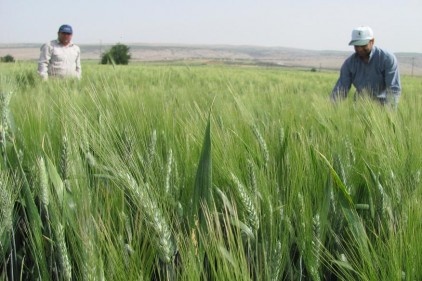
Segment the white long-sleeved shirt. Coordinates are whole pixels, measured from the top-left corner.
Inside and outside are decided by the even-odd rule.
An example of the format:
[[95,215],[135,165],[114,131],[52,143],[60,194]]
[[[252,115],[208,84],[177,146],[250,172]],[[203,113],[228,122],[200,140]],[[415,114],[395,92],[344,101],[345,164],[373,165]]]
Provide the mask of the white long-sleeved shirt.
[[49,76],[64,77],[72,77],[80,79],[82,72],[80,60],[80,47],[72,43],[66,46],[62,45],[58,40],[52,40],[41,47],[40,51],[40,55],[38,63],[38,72],[40,76],[44,79],[48,79]]

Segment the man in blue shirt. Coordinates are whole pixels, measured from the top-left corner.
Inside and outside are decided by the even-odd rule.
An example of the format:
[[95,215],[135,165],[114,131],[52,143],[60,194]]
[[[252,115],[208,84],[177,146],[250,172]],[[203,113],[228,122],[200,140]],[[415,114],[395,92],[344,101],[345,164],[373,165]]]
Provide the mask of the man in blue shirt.
[[393,54],[374,46],[374,38],[372,29],[368,26],[355,28],[352,32],[352,39],[348,45],[354,45],[355,53],[346,59],[341,68],[340,72],[340,76],[331,94],[331,100],[336,101],[347,97],[352,84],[356,89],[355,98],[359,96],[368,96],[373,99],[378,101],[382,104],[390,103],[394,106],[397,106],[401,92],[401,86],[397,60]]

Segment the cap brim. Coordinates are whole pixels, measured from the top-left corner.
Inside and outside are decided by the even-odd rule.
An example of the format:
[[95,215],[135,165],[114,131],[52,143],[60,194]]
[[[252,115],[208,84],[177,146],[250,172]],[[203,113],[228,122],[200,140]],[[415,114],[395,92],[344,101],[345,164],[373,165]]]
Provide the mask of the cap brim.
[[355,46],[363,46],[367,45],[370,41],[372,39],[367,39],[365,40],[354,40],[350,41],[349,45],[352,46],[352,45]]

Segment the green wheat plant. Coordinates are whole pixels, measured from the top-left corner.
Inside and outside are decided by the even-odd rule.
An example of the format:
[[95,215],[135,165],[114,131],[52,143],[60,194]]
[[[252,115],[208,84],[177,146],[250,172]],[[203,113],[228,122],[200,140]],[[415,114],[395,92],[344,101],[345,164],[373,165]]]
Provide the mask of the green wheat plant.
[[354,280],[418,280],[422,278],[421,202],[422,138],[420,127],[422,99],[420,77],[402,76],[403,95],[396,111],[365,99],[354,101],[353,96],[335,105],[327,97],[338,75],[333,71],[314,72],[280,67],[242,66],[193,62],[153,63],[136,63],[126,66],[99,65],[95,62],[83,61],[84,75],[80,81],[51,79],[43,82],[33,72],[33,62],[21,62],[0,67],[0,151],[0,280]]

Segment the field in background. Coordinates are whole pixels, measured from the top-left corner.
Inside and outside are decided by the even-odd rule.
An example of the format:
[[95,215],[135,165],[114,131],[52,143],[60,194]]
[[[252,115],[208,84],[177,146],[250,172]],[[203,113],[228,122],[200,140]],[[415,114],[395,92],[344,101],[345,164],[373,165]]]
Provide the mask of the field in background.
[[420,132],[422,85],[420,77],[403,76],[403,95],[397,110],[365,100],[353,102],[352,98],[335,105],[329,101],[328,95],[337,78],[337,72],[316,72],[285,68],[178,62],[174,64],[158,63],[136,63],[125,66],[98,65],[95,61],[84,61],[82,81],[60,80],[41,81],[36,75],[33,62],[2,64],[0,70],[0,204],[0,280],[191,280],[333,280],[418,280],[422,278],[421,202],[422,136]]
[[[320,70],[339,70],[345,58],[353,52],[352,48],[350,52],[332,51],[317,51],[288,48],[276,47],[242,46],[216,45],[178,45],[128,44],[131,50],[133,61],[145,62],[158,61],[170,62],[171,61],[187,61],[188,64],[192,61],[200,61],[207,64],[220,63],[232,64],[263,65],[278,67],[283,67],[304,68]],[[40,44],[13,44],[11,45],[0,45],[0,57],[10,54],[19,60],[38,60]],[[416,53],[397,53],[401,74],[406,75],[422,76],[422,54]],[[102,53],[111,47],[111,45],[81,45],[82,56],[83,60],[99,60]]]

